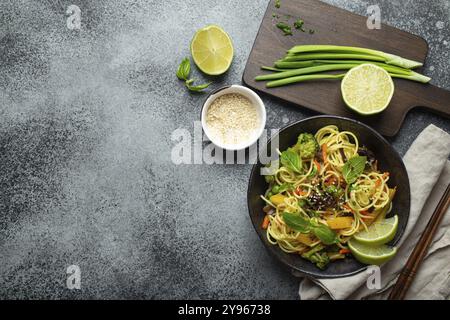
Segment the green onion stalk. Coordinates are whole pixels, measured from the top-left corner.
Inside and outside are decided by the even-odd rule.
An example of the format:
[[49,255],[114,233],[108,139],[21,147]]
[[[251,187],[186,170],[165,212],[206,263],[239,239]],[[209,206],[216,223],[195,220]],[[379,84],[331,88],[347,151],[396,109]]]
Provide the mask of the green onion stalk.
[[[300,46],[295,46],[288,51],[288,57],[295,57],[298,55],[307,54],[311,55],[320,54],[343,54],[362,55],[371,56],[373,59],[363,59],[365,60],[382,59],[387,64],[393,65],[401,67],[408,69],[412,69],[417,68],[422,66],[423,64],[419,62],[407,59],[391,54],[376,50],[364,48],[356,47],[345,46],[327,45],[298,45]],[[322,59],[320,58],[315,58],[311,59],[310,56],[307,60]]]
[[318,73],[326,71],[347,70],[357,66],[357,64],[334,64],[332,65],[323,65],[303,68],[297,69],[293,69],[288,71],[284,71],[270,74],[257,76],[254,80],[258,81],[275,80],[280,79],[303,75]]
[[[262,75],[255,77],[255,81],[263,81],[281,79],[295,76],[318,73],[326,71],[347,70],[351,69],[363,63],[338,63],[336,64],[327,64],[310,67],[295,69],[284,70],[275,68],[271,71],[276,71],[276,73]],[[408,76],[414,76],[414,80],[425,83],[430,81],[430,78],[417,73],[411,70],[404,69],[384,64],[376,64],[390,73]]]
[[262,71],[263,70],[277,72],[288,71],[291,69],[285,69],[273,67],[265,66],[261,66]]
[[311,74],[307,75],[303,75],[286,78],[267,82],[266,86],[269,88],[278,87],[290,84],[308,81],[315,80],[335,80],[344,78],[345,74],[339,74],[335,75],[327,74]]
[[301,65],[303,64],[298,65],[297,62],[285,62],[279,61],[275,62],[275,67],[279,69],[297,69],[306,67],[323,65],[346,64],[355,64],[357,65],[370,63],[384,68],[384,67],[389,69],[388,71],[392,70],[396,70],[397,73],[402,73],[407,74],[412,70],[390,65],[386,65],[388,64],[373,61],[357,60],[312,60],[307,62],[308,64]]
[[[267,67],[262,67],[266,70],[277,72],[271,74],[258,76],[254,79],[258,81],[275,80],[280,79],[303,75],[318,73],[326,71],[344,70],[348,70],[363,63],[368,63],[366,62],[362,62],[357,64],[358,63],[346,64],[341,63],[326,65],[320,65],[313,67],[304,68],[296,69],[282,69]],[[382,64],[372,63],[379,66],[386,70],[391,76],[408,80],[413,81],[424,83],[427,83],[432,79],[428,77],[411,70],[409,70],[393,66]]]
[[[307,75],[303,75],[284,78],[267,82],[266,86],[269,88],[278,87],[291,84],[309,81],[316,80],[338,80],[344,78],[345,74],[309,74]],[[409,75],[401,74],[389,73],[391,77],[426,83],[423,77],[427,78],[426,77],[417,73],[413,72],[414,73]]]
[[411,71],[411,74],[407,75],[402,74],[390,73],[391,76],[397,78],[405,79],[407,80],[419,82],[424,83],[428,83],[432,79],[421,74]]
[[[395,66],[377,62],[369,61],[347,60],[314,60],[312,66],[331,65],[333,66],[341,64],[344,65],[344,69],[348,69],[345,66],[352,64],[357,65],[370,63],[381,67],[390,73],[397,76],[395,77],[423,83],[428,83],[432,79],[428,77],[411,70]],[[276,68],[272,68],[272,70],[270,70],[265,66],[265,70],[274,71],[278,72],[289,71],[293,69],[301,69],[296,67],[295,62],[276,62],[275,64]],[[404,75],[404,77],[400,77],[400,75]]]
[[385,62],[385,59],[381,57],[371,55],[355,54],[343,54],[330,52],[328,53],[323,53],[301,54],[288,54],[282,59],[279,61],[290,62],[301,61],[312,60],[335,59],[341,59],[368,60],[372,61]]

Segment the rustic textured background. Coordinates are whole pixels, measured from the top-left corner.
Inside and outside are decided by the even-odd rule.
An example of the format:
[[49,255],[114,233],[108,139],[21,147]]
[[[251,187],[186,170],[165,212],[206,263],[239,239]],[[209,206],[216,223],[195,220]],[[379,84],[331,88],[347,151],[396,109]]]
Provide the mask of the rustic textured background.
[[[235,59],[229,72],[215,82],[214,87],[240,82],[243,69],[268,0],[249,1],[193,0],[180,1],[82,0],[0,0],[0,298],[297,298],[298,281],[267,254],[251,226],[246,207],[246,187],[250,165],[208,166],[174,166],[170,160],[171,142],[170,135],[175,128],[193,129],[193,124],[198,118],[203,96],[189,94],[175,76],[176,65],[189,53],[189,42],[195,30],[209,23],[219,24],[231,35],[235,48]],[[423,36],[430,43],[430,52],[425,71],[440,86],[450,89],[450,0],[377,1],[327,0],[333,4],[364,15],[368,5],[379,3],[383,22]],[[408,117],[400,133],[392,142],[402,155],[422,129],[432,122],[450,132],[450,121],[415,110]],[[275,128],[314,114],[264,97],[268,112],[268,128]],[[66,288],[66,267],[73,264],[80,265],[82,274],[82,289],[71,291]],[[65,11],[70,4],[79,5],[83,17],[80,32],[67,29]]]

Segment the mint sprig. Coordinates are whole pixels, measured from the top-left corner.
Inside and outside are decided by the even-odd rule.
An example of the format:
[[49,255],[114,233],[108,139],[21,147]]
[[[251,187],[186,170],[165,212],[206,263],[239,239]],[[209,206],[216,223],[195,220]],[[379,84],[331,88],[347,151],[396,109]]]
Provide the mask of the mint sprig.
[[365,156],[355,156],[351,158],[345,163],[345,164],[342,170],[342,173],[347,184],[351,184],[354,183],[363,172],[365,168],[365,165],[367,161],[367,157]]
[[302,160],[299,155],[295,152],[288,149],[288,150],[285,151],[281,153],[280,158],[281,164],[286,167],[294,171],[294,172],[301,173],[302,171]]
[[189,79],[190,72],[191,70],[190,61],[188,57],[187,57],[182,60],[182,61],[179,66],[176,73],[177,78],[185,81],[185,85],[188,89],[189,90],[195,92],[203,92],[203,90],[207,88],[211,83],[211,82],[203,84],[197,85],[192,85],[195,80],[196,79]]

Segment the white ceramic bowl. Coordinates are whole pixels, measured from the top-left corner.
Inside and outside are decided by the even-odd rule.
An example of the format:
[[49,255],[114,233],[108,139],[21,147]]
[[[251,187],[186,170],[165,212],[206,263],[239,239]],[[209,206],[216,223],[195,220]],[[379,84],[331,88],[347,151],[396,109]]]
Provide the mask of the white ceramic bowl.
[[[263,102],[259,96],[252,90],[246,87],[238,85],[232,85],[220,88],[211,93],[206,100],[203,105],[201,113],[201,121],[203,130],[210,141],[220,148],[227,150],[236,151],[245,149],[257,142],[257,141],[262,134],[264,130],[266,122],[266,110]],[[240,94],[249,99],[256,108],[260,122],[254,136],[250,139],[237,144],[225,144],[220,141],[218,141],[211,135],[206,121],[206,117],[208,109],[214,100],[223,95],[234,93]]]

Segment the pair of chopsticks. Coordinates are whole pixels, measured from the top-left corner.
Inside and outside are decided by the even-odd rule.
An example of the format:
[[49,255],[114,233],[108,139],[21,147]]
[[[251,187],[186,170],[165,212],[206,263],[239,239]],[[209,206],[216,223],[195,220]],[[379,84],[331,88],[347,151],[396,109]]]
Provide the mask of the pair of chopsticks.
[[416,275],[420,265],[426,255],[437,230],[450,204],[450,183],[444,193],[430,219],[420,238],[398,278],[388,298],[390,300],[403,300]]

